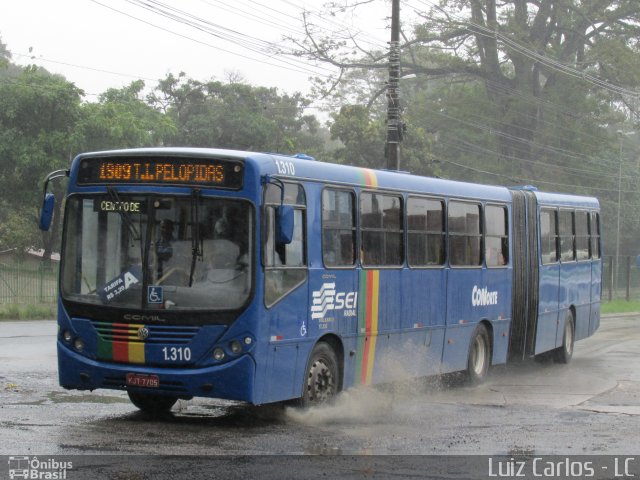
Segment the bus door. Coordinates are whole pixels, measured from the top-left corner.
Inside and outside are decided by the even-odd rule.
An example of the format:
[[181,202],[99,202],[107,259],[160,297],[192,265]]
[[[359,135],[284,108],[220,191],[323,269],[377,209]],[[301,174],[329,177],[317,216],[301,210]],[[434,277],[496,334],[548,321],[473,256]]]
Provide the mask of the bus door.
[[480,203],[449,201],[448,206],[449,263],[450,267],[448,274],[446,331],[443,350],[442,368],[443,372],[464,370],[467,365],[468,348],[475,325],[481,318],[483,309],[474,305],[474,296],[479,289],[498,297],[497,293],[491,286],[487,285],[482,264],[482,250],[481,207]]
[[[306,238],[306,197],[302,184],[288,183],[266,184],[263,217],[264,304],[267,309],[263,320],[268,324],[268,357],[265,375],[259,375],[264,379],[262,403],[300,397],[301,393],[301,386],[298,381],[305,367],[306,357],[299,347],[301,342],[308,336],[308,268]],[[294,207],[294,220],[293,237],[290,243],[281,242],[277,237],[278,208],[282,203]]]
[[538,319],[536,333],[535,351],[533,353],[538,354],[555,348],[558,329],[560,291],[561,287],[560,280],[560,246],[558,216],[558,211],[553,208],[540,208],[540,233],[541,263],[539,277],[539,298]]
[[416,196],[409,196],[406,203],[407,219],[407,263],[409,268],[404,270],[399,305],[402,313],[399,319],[406,334],[400,349],[409,352],[419,352],[420,357],[411,359],[407,363],[409,371],[414,376],[434,375],[440,372],[446,324],[447,300],[447,278],[448,270],[445,266],[446,238],[445,202],[441,199]]
[[310,292],[309,337],[318,338],[330,333],[338,335],[343,340],[345,352],[351,352],[345,358],[343,385],[347,387],[361,382],[355,380],[356,361],[362,356],[362,350],[358,343],[358,312],[359,302],[365,301],[359,290],[359,271],[356,267],[357,257],[357,235],[356,230],[357,208],[356,193],[353,189],[334,187],[316,187],[321,190],[313,198],[320,198],[321,204],[319,208],[309,208],[315,212],[321,212],[321,218],[310,222],[310,237],[322,239],[320,243],[315,241],[310,253],[317,268],[310,269]]

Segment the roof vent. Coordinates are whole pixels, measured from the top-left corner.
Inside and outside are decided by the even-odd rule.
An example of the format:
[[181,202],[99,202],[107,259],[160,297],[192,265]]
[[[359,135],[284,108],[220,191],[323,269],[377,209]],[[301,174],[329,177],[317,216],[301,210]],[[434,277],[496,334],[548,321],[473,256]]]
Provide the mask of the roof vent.
[[315,161],[315,158],[306,154],[302,153],[298,153],[294,155],[293,156],[293,157],[298,159]]

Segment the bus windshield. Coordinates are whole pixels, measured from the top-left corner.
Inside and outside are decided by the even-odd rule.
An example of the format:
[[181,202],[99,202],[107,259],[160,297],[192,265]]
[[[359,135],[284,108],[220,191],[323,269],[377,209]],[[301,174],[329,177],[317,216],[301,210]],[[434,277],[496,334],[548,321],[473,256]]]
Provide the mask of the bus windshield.
[[65,253],[61,277],[61,290],[64,298],[71,301],[138,309],[231,310],[240,308],[247,302],[252,288],[252,208],[247,201],[203,197],[196,194],[189,196],[126,195],[111,189],[107,195],[75,195],[68,199],[63,248]]

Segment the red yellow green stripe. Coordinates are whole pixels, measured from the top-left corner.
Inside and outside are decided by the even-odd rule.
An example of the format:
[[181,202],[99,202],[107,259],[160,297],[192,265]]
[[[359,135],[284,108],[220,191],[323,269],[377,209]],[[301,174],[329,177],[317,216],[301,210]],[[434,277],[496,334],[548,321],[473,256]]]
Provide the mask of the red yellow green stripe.
[[97,355],[100,360],[110,360],[116,362],[141,364],[145,364],[145,353],[144,349],[145,345],[137,336],[137,331],[145,325],[138,324],[125,324],[113,323],[107,331],[103,325],[98,333]]
[[362,303],[359,310],[358,323],[358,343],[356,355],[356,363],[354,383],[358,383],[367,385],[371,384],[375,359],[378,328],[379,281],[379,270],[362,270],[360,273],[360,281],[359,298]]
[[378,183],[377,176],[375,171],[370,169],[361,169],[362,173],[362,178],[361,180],[363,184],[367,187],[377,187]]

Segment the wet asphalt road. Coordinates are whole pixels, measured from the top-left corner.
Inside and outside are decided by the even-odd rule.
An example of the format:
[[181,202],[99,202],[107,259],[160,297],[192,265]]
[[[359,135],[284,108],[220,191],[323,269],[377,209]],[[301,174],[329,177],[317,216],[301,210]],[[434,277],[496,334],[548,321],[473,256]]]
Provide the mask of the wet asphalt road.
[[489,381],[478,387],[444,385],[441,380],[403,381],[396,385],[345,391],[334,406],[303,411],[277,406],[256,407],[210,400],[180,401],[170,417],[159,420],[144,417],[122,392],[103,390],[92,392],[65,391],[58,386],[54,322],[0,322],[0,438],[0,455],[152,454],[177,455],[338,454],[347,455],[380,454],[583,455],[640,454],[640,316],[606,317],[595,336],[577,343],[572,364],[533,363],[493,369]]

